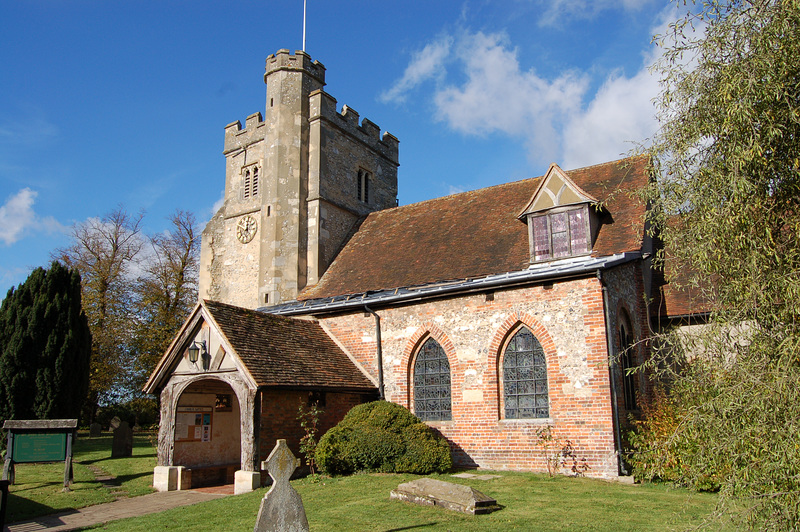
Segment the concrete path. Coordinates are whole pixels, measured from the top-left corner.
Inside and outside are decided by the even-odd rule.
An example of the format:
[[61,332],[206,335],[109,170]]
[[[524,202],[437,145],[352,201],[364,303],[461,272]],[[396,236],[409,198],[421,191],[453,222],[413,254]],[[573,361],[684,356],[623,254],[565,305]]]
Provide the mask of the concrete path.
[[3,530],[10,532],[63,531],[73,530],[96,525],[119,519],[164,511],[172,508],[194,504],[226,496],[229,490],[221,489],[205,489],[180,491],[159,492],[137,497],[120,499],[114,502],[101,504],[67,512],[38,517],[30,520],[10,524]]

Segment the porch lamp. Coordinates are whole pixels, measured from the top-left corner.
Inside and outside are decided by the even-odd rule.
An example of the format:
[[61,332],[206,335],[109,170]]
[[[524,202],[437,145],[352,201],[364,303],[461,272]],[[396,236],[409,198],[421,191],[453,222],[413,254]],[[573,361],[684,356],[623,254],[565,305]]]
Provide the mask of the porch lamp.
[[205,353],[206,348],[205,347],[205,341],[197,342],[196,340],[188,349],[188,358],[191,363],[195,365],[198,360],[201,349]]

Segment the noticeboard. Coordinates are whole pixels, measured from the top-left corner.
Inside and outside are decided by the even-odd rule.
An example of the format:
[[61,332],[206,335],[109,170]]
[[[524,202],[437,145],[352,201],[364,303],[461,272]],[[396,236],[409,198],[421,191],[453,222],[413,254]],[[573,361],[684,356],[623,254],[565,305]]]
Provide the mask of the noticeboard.
[[213,412],[212,407],[188,406],[179,406],[176,413],[175,436],[175,441],[187,442],[196,441],[203,442],[207,442],[211,441],[212,418]]
[[8,451],[4,460],[2,480],[9,481],[12,486],[15,482],[15,463],[55,462],[60,461],[65,461],[64,486],[63,491],[68,492],[73,479],[72,454],[72,445],[76,435],[77,419],[25,420],[18,420],[10,419],[3,422],[3,429],[8,432],[7,447]]
[[20,463],[64,461],[66,458],[67,438],[67,434],[63,432],[61,433],[20,433],[15,435],[13,442],[12,458],[14,462]]

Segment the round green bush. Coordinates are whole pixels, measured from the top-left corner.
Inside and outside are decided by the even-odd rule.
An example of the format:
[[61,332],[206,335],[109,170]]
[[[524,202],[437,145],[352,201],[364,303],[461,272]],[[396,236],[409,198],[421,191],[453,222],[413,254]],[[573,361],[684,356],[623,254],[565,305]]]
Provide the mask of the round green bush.
[[355,406],[337,426],[328,431],[320,440],[316,453],[316,461],[321,470],[329,474],[343,475],[359,471],[402,472],[425,474],[448,471],[452,466],[449,446],[446,441],[402,406],[386,401],[377,401]]

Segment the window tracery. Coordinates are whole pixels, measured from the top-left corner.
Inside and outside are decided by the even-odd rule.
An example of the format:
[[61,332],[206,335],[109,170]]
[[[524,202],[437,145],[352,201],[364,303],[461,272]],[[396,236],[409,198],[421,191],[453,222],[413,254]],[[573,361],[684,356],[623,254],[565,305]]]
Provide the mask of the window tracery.
[[544,418],[549,417],[549,397],[547,377],[547,367],[544,351],[540,343],[528,328],[523,326],[514,335],[509,342],[504,352],[502,372],[504,393],[504,413],[506,419],[521,419]]
[[414,367],[413,379],[414,407],[415,413],[422,421],[443,421],[452,419],[450,366],[445,352],[441,345],[432,338],[428,338],[423,344],[417,355]]

